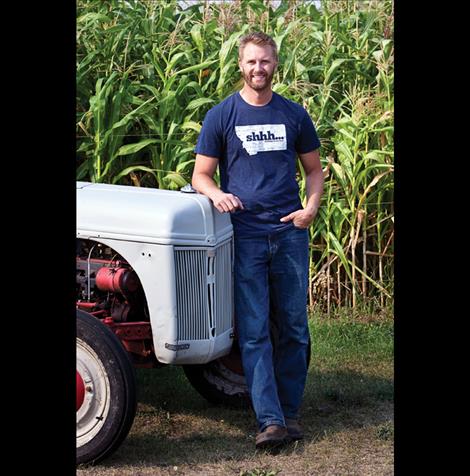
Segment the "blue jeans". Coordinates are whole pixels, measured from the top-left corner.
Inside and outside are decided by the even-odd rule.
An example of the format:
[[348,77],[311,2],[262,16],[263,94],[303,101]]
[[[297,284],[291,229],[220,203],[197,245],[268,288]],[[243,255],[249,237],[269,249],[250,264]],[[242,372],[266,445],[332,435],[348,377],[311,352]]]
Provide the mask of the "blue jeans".
[[[235,311],[237,331],[245,376],[260,431],[273,424],[285,426],[285,418],[297,418],[303,395],[307,373],[307,353],[309,338],[307,315],[308,255],[308,231],[293,226],[272,235],[260,237],[238,237],[235,233]],[[275,347],[270,334],[270,319],[278,329]]]

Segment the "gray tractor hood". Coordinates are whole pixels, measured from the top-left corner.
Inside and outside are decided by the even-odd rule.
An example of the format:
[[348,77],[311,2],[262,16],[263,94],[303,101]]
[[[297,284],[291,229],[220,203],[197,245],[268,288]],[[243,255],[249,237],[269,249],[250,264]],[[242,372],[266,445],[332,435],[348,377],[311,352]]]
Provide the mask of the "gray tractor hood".
[[217,211],[206,196],[196,193],[188,193],[140,187],[82,182],[77,182],[77,236],[83,238],[103,238],[150,243],[186,246],[214,246],[230,237],[232,232],[232,227],[229,214],[223,214]]

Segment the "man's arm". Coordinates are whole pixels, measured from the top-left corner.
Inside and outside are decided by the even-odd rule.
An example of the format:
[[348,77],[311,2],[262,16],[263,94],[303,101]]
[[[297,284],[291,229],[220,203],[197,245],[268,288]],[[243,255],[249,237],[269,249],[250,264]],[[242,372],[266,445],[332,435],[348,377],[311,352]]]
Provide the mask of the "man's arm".
[[293,221],[294,225],[299,228],[308,228],[313,221],[318,211],[323,190],[324,178],[319,155],[319,148],[314,151],[299,155],[302,166],[306,174],[306,186],[307,202],[304,209],[296,211],[280,219],[283,222]]
[[192,177],[192,185],[198,192],[207,196],[210,198],[216,208],[221,212],[232,212],[238,209],[244,209],[243,205],[239,198],[232,194],[224,192],[218,188],[213,178],[219,161],[217,158],[196,154],[195,166]]

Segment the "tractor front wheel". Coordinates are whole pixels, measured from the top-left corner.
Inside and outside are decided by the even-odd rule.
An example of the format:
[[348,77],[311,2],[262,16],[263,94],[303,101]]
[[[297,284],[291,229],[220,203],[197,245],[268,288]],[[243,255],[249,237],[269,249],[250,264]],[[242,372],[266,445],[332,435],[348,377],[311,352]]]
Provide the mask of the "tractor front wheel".
[[76,438],[77,442],[76,457],[77,464],[90,463],[96,463],[114,452],[126,437],[132,425],[136,410],[136,389],[135,372],[127,352],[113,332],[95,317],[81,310],[77,310],[77,336],[76,340],[77,360],[77,425]]

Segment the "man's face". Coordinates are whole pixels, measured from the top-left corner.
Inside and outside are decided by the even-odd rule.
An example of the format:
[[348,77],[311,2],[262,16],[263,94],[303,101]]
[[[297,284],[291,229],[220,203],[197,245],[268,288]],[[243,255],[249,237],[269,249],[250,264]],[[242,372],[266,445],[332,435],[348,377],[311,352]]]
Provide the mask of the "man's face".
[[239,61],[239,65],[243,79],[248,86],[254,90],[261,91],[271,88],[271,84],[277,63],[274,57],[272,49],[269,45],[263,46],[259,46],[253,43],[248,43],[243,50],[242,57]]

